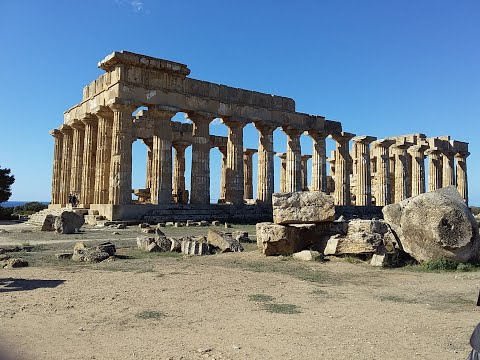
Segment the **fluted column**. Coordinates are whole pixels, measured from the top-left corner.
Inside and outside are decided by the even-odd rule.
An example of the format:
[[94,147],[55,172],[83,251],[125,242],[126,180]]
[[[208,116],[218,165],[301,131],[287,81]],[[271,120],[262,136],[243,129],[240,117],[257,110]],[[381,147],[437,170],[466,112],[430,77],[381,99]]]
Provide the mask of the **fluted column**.
[[244,195],[245,199],[253,199],[253,155],[258,151],[255,149],[245,149],[243,153],[244,173]]
[[84,150],[83,155],[83,167],[81,189],[80,199],[81,207],[86,208],[94,202],[95,169],[96,161],[97,142],[98,130],[98,118],[92,114],[87,114],[82,120],[85,126]]
[[280,169],[280,193],[285,193],[286,191],[286,153],[276,153],[275,155],[280,158],[281,162]]
[[243,130],[245,123],[224,119],[224,122],[228,128],[227,153],[226,185],[226,196],[225,200],[227,203],[238,204],[244,204],[244,177],[243,154]]
[[73,133],[73,129],[69,126],[64,124],[60,128],[61,133],[63,134],[62,155],[61,173],[60,190],[60,204],[64,205],[68,204],[68,196],[71,191],[70,188],[72,155]]
[[218,148],[222,155],[221,169],[220,188],[219,202],[223,203],[225,202],[226,192],[226,183],[227,161],[227,146],[219,146]]
[[455,162],[454,158],[456,153],[452,150],[445,150],[447,151],[443,151],[443,157],[442,155],[443,163],[443,169],[442,186],[444,187],[452,185],[455,185]]
[[210,146],[209,125],[215,116],[212,117],[197,113],[189,113],[188,117],[193,121],[192,146],[191,184],[190,204],[210,204]]
[[173,144],[175,151],[174,165],[173,182],[173,194],[175,194],[178,203],[187,203],[188,201],[186,196],[185,175],[185,151],[189,144],[182,142],[178,142]]
[[455,155],[457,164],[456,167],[456,176],[457,190],[463,198],[468,206],[468,187],[467,168],[467,164],[466,160],[470,153],[468,152],[460,152]]
[[350,165],[349,142],[355,135],[353,134],[342,132],[343,133],[331,135],[336,142],[335,161],[335,189],[334,196],[336,205],[351,205],[350,180]]
[[151,170],[151,200],[152,204],[170,204],[172,201],[172,130],[171,119],[176,113],[176,111],[159,107],[150,107],[148,112],[153,119],[154,126],[153,131],[152,167]]
[[372,146],[376,148],[377,156],[376,177],[375,202],[376,206],[385,206],[391,204],[392,198],[391,188],[390,165],[389,147],[393,145],[394,141],[383,139],[374,142]]
[[55,130],[50,131],[50,135],[54,137],[54,157],[53,162],[52,181],[51,204],[61,204],[60,200],[61,196],[60,189],[61,189],[62,165],[63,141],[63,135],[61,131],[57,129],[53,129]]
[[411,156],[412,161],[411,174],[412,183],[411,186],[411,196],[417,196],[425,192],[426,188],[425,177],[425,152],[428,147],[423,144],[419,144],[410,147],[407,151]]
[[335,188],[335,151],[331,151],[330,156],[327,160],[327,161],[329,165],[329,172],[330,176],[328,177],[327,178],[327,194],[334,194]]
[[79,197],[81,190],[82,177],[83,169],[83,155],[85,132],[85,125],[80,120],[76,120],[70,125],[73,129],[72,154],[71,176],[70,185],[70,192],[78,197]]
[[356,169],[355,173],[356,177],[356,185],[355,189],[356,193],[356,206],[366,206],[372,204],[372,197],[371,174],[370,151],[369,145],[377,138],[369,136],[360,136],[352,139],[356,145],[356,157],[354,162]]
[[132,113],[136,107],[119,103],[115,103],[109,106],[113,112],[112,148],[110,170],[109,199],[109,204],[114,205],[123,205],[130,204],[132,199],[132,143],[133,139],[132,135],[133,121]]
[[303,131],[299,130],[290,128],[284,128],[283,130],[287,136],[286,168],[285,188],[286,192],[291,192],[302,191],[301,163],[301,154],[300,137]]
[[313,145],[312,152],[312,166],[311,187],[310,191],[320,191],[327,192],[327,176],[326,165],[327,161],[326,156],[326,133],[319,132],[315,130],[310,130],[309,134],[312,138]]
[[409,187],[409,181],[410,177],[409,172],[409,159],[407,151],[407,148],[411,146],[412,144],[402,141],[397,143],[392,147],[395,157],[395,193],[394,198],[395,203],[402,201],[409,197],[408,191]]
[[108,197],[110,177],[110,167],[111,161],[112,141],[113,119],[113,113],[109,107],[102,106],[95,110],[95,113],[98,118],[97,146],[95,174],[94,204],[108,204]]
[[308,183],[308,160],[312,158],[312,155],[302,155],[301,158],[301,174],[302,184],[301,182],[302,191],[307,191],[309,190]]
[[146,145],[147,149],[146,164],[146,173],[145,188],[150,190],[151,189],[152,179],[152,173],[153,151],[153,138],[148,138],[150,139],[142,139],[142,142]]
[[441,154],[442,156],[441,150],[435,147],[427,150],[426,153],[428,157],[428,190],[429,192],[437,190],[442,188],[442,159]]
[[259,133],[258,158],[257,185],[257,202],[264,204],[271,204],[272,200],[272,195],[274,191],[274,166],[273,157],[274,153],[273,148],[273,132],[276,127],[259,122],[254,124]]

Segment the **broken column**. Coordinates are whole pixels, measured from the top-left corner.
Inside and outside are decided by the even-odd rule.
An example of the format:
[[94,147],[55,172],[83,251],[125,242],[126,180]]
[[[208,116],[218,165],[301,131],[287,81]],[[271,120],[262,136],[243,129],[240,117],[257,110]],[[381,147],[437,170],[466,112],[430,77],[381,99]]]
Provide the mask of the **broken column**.
[[368,206],[372,204],[371,178],[370,155],[370,144],[377,138],[369,136],[359,136],[352,139],[356,144],[356,157],[355,162],[356,172],[356,185],[355,189],[356,193],[356,206]]

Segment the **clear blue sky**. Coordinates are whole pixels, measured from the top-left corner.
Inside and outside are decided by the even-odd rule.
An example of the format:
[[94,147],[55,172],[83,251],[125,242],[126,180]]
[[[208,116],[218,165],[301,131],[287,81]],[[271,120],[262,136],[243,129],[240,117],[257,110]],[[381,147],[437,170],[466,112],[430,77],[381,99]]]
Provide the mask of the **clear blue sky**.
[[[185,63],[189,66],[193,78],[295,98],[297,111],[325,116],[342,122],[345,132],[382,137],[418,132],[431,136],[450,135],[455,139],[470,142],[469,168],[471,204],[480,204],[480,190],[477,185],[480,174],[480,148],[478,123],[480,116],[480,2],[476,0],[420,0],[256,1],[218,1],[90,0],[76,1],[23,0],[0,2],[0,101],[2,105],[0,141],[0,167],[10,167],[16,179],[11,200],[50,200],[53,140],[47,132],[63,123],[63,111],[81,101],[82,87],[103,73],[95,64],[115,50],[126,50]],[[134,145],[134,187],[143,187],[145,166],[145,146],[137,141]],[[218,196],[220,153],[212,151],[212,199]],[[249,125],[244,132],[246,147],[257,147],[257,132]],[[276,130],[275,151],[285,150],[285,137]],[[224,125],[211,125],[211,133],[227,135]],[[311,144],[307,136],[302,136],[303,153],[311,153]]]

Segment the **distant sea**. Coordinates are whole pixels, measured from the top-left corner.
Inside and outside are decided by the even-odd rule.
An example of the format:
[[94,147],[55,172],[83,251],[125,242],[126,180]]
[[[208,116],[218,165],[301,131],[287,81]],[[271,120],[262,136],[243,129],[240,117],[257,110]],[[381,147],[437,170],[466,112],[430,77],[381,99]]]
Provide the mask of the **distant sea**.
[[[8,201],[6,202],[0,203],[0,206],[3,207],[11,207],[20,206],[32,201]],[[49,203],[50,202],[40,201],[38,202],[48,205]]]

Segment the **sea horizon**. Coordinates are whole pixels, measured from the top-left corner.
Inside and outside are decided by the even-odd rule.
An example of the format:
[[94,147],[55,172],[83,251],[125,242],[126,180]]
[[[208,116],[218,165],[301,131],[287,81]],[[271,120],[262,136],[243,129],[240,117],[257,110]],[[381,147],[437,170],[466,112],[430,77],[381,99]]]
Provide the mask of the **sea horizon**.
[[29,201],[8,201],[1,203],[0,202],[0,207],[10,207],[21,206],[27,203],[32,202],[37,202],[48,205],[51,202],[47,201],[31,200]]

